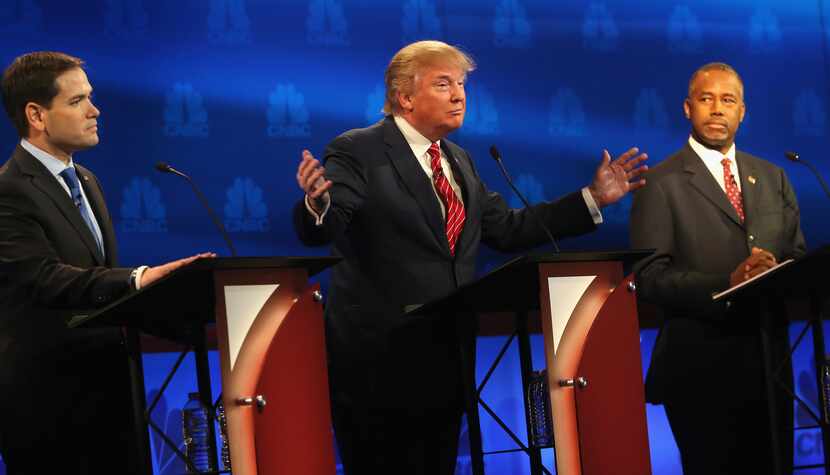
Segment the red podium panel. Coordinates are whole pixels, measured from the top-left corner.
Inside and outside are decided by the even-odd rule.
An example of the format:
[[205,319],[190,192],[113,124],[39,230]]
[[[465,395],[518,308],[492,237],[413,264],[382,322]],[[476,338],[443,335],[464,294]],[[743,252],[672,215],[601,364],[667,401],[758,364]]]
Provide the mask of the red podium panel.
[[630,279],[623,279],[622,263],[613,261],[560,262],[539,264],[541,317],[543,331],[554,434],[557,472],[561,475],[647,474],[651,472],[639,340],[639,331],[635,296],[628,285]]
[[[132,336],[128,341],[136,419],[150,423],[145,406],[138,331],[192,347],[196,357],[197,376],[202,403],[210,408],[211,386],[207,358],[206,325],[215,322],[222,377],[222,389],[232,467],[234,475],[274,475],[279,474],[334,475],[336,471],[331,423],[322,309],[318,287],[309,285],[308,277],[337,262],[336,258],[222,258],[199,260],[95,313],[76,317],[69,325],[113,325],[125,327]],[[136,439],[147,455],[136,472],[151,474],[147,426],[136,427]],[[210,455],[212,465],[217,465],[214,450]]]
[[[556,460],[556,474],[561,475],[647,475],[651,473],[639,339],[638,318],[634,288],[624,276],[624,267],[648,255],[651,251],[581,252],[533,255],[517,258],[439,301],[430,303],[418,309],[417,313],[440,312],[491,314],[508,312],[517,315],[512,334],[518,337],[523,384],[530,385],[532,369],[527,315],[538,309],[543,336]],[[484,474],[483,452],[478,421],[478,404],[493,417],[498,417],[481,399],[479,387],[469,391],[478,398],[469,409],[471,454],[474,475]],[[502,426],[528,455],[533,475],[543,474],[542,446],[525,445],[502,422]],[[534,428],[527,395],[521,395],[525,402],[528,440]]]

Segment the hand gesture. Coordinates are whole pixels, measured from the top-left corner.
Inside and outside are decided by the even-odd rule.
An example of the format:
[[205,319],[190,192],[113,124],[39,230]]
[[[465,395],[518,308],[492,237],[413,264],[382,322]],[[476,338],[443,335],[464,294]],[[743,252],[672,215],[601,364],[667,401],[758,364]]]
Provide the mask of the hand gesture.
[[318,160],[307,150],[303,150],[302,155],[302,159],[299,165],[296,177],[299,186],[307,196],[310,206],[320,214],[325,208],[325,203],[328,202],[328,190],[332,186],[332,182],[325,179],[324,174],[325,170]]
[[207,252],[174,261],[158,266],[148,268],[142,273],[140,286],[142,289],[147,286],[172,272],[200,258],[212,258],[216,257],[216,254],[211,252]]
[[648,168],[646,164],[641,164],[648,158],[646,153],[635,156],[639,150],[635,147],[630,149],[612,162],[608,150],[603,150],[603,156],[602,161],[596,171],[593,182],[588,187],[598,207],[603,207],[615,203],[628,193],[645,185],[645,178],[639,178]]
[[730,276],[730,286],[734,286],[759,274],[777,265],[777,260],[773,254],[760,248],[753,247],[750,256],[741,263]]

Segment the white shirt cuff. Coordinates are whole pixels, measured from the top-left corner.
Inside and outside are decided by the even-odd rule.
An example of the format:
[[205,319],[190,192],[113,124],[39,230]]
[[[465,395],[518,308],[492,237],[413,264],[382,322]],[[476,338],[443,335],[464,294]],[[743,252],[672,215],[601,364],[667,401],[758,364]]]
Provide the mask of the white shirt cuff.
[[143,273],[150,267],[145,265],[144,265],[135,269],[135,277],[134,284],[135,290],[140,290],[141,288],[141,283],[143,275]]
[[323,197],[324,208],[322,212],[318,214],[313,208],[310,204],[308,195],[305,195],[304,203],[306,208],[309,212],[315,219],[315,226],[321,226],[324,218],[330,207],[331,201],[330,196],[327,192]]
[[603,224],[603,218],[600,209],[597,205],[588,187],[587,186],[582,188],[582,195],[588,208],[590,214],[595,225]]

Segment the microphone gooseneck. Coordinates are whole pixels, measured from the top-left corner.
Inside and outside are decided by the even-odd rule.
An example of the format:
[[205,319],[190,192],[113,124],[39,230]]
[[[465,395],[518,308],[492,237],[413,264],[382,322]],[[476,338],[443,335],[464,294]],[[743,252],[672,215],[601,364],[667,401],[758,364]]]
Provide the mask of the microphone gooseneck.
[[807,167],[812,172],[819,182],[824,191],[826,195],[830,198],[830,189],[819,172],[816,167],[800,158],[799,154],[795,152],[791,151],[785,152],[785,157],[792,162],[799,163]]
[[156,170],[165,173],[169,173],[180,176],[188,181],[201,204],[207,211],[223,238],[233,257],[237,256],[236,250],[225,228],[210,206],[206,198],[190,176],[176,169],[164,162],[157,162],[155,166]]
[[556,253],[560,253],[560,249],[556,240],[543,220],[538,217],[527,200],[514,184],[502,161],[501,155],[495,145],[491,145],[489,149],[490,155],[497,163],[502,174],[513,191],[520,199],[526,208],[528,213],[533,217],[544,231],[553,246]]

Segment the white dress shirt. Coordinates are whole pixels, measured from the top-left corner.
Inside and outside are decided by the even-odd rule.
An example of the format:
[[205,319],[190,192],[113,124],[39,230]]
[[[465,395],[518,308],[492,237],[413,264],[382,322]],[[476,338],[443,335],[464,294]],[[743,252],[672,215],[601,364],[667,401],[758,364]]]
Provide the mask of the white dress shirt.
[[695,138],[690,135],[688,143],[694,151],[702,160],[717,182],[722,190],[726,192],[722,161],[724,157],[729,158],[731,172],[735,179],[739,192],[741,189],[741,183],[738,169],[735,157],[736,153],[736,147],[734,143],[725,155],[718,151],[710,149],[699,143]]

